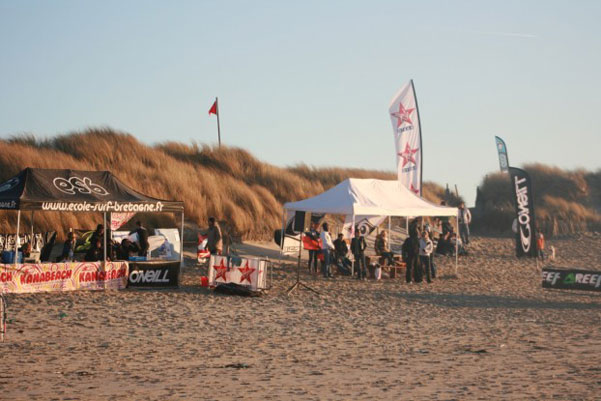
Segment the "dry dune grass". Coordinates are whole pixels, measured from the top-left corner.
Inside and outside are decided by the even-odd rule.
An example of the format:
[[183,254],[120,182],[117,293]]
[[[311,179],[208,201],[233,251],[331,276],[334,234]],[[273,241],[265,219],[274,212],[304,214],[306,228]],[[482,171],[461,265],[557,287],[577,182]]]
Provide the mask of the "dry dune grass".
[[[0,181],[6,180],[26,167],[86,169],[93,170],[110,170],[125,183],[140,192],[157,198],[181,200],[185,201],[186,218],[193,223],[203,226],[210,215],[228,223],[235,235],[247,239],[268,239],[273,230],[281,225],[282,204],[316,195],[349,177],[366,178],[395,179],[394,173],[359,169],[319,168],[302,165],[286,168],[278,167],[262,162],[243,149],[223,146],[219,148],[204,145],[169,142],[153,146],[142,144],[131,135],[106,128],[67,134],[44,140],[37,140],[32,134],[0,141]],[[98,214],[37,213],[35,217],[36,231],[56,230],[63,234],[69,227],[92,228],[103,218]],[[149,226],[175,225],[174,215],[142,215]],[[16,213],[1,212],[0,232],[15,232]],[[426,198],[439,203],[443,189],[429,182],[426,187]],[[29,215],[24,215],[24,225],[29,226]]]
[[[597,231],[601,229],[601,205],[599,201],[601,192],[601,172],[590,173],[582,170],[568,171],[555,167],[538,164],[530,164],[523,167],[531,176],[538,227],[548,235],[553,236],[586,231]],[[507,174],[497,173],[485,177],[480,187],[480,195],[477,220],[479,229],[489,232],[509,232],[515,214],[510,183]]]

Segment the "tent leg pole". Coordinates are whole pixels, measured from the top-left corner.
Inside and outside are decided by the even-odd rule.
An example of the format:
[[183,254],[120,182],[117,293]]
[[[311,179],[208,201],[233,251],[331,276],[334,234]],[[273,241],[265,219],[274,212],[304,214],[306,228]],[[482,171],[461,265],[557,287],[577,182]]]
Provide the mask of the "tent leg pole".
[[17,225],[15,243],[15,248],[14,265],[16,266],[18,262],[18,257],[20,241],[19,237],[20,225],[21,210],[18,210],[17,219]]
[[103,233],[103,238],[104,244],[103,249],[104,247],[103,254],[103,268],[105,267],[107,259],[107,229],[108,231],[107,225],[106,212],[104,212],[103,215],[103,224],[104,228]]
[[456,247],[455,252],[456,250],[455,259],[455,275],[459,274],[458,273],[458,245],[459,235],[458,220],[458,216],[456,219]]
[[[353,213],[352,217],[351,236],[351,243],[352,245],[352,241],[355,237],[355,214]],[[354,277],[355,271],[355,266],[357,263],[361,263],[358,261],[353,261],[356,262],[352,264],[351,269],[351,277]],[[359,266],[359,270],[361,267],[362,266]]]
[[281,238],[280,245],[280,261],[283,255],[283,244],[285,232],[286,220],[286,209],[283,209],[282,222]]
[[33,243],[34,229],[34,212],[32,209],[31,214],[31,234],[32,238],[31,240]]
[[184,217],[185,219],[184,211],[182,211],[181,216],[181,223],[180,244],[180,269],[183,268],[184,264],[184,226],[185,222]]
[[387,236],[388,234],[389,241],[391,241],[391,233],[390,235],[391,227],[391,216],[388,216],[388,231]]

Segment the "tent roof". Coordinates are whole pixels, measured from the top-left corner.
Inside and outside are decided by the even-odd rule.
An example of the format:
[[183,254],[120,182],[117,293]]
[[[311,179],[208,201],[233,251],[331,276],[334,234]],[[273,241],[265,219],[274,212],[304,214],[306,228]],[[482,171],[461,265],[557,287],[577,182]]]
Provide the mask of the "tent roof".
[[79,212],[168,212],[183,211],[184,204],[180,201],[169,201],[157,199],[141,194],[125,185],[109,171],[89,171],[53,169],[26,168],[17,175],[0,185],[0,209],[19,210],[37,210]]
[[349,178],[330,189],[314,197],[295,202],[289,202],[284,205],[285,210],[348,215],[411,216],[457,216],[457,208],[436,205],[417,196],[397,181],[391,181],[372,179],[363,179]]

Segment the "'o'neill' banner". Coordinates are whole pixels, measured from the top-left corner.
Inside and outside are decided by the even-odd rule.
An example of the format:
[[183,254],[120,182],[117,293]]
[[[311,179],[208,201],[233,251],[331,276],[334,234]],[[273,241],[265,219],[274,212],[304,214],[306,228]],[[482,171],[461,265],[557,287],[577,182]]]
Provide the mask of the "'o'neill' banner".
[[526,256],[537,257],[536,240],[536,230],[535,223],[534,204],[531,181],[527,172],[517,168],[509,167],[509,172],[513,189],[514,201],[517,216],[516,253],[518,257]]
[[500,137],[496,136],[495,137],[496,147],[497,147],[499,159],[500,169],[503,172],[507,172],[509,166],[507,148],[504,141]]
[[601,292],[601,271],[590,271],[565,269],[547,268],[543,268],[542,275],[542,287],[545,288],[566,289],[596,291]]
[[389,112],[394,132],[397,160],[398,180],[413,192],[421,196],[422,186],[422,152],[421,129],[417,102],[413,82],[412,80],[399,90],[392,100],[389,108]]

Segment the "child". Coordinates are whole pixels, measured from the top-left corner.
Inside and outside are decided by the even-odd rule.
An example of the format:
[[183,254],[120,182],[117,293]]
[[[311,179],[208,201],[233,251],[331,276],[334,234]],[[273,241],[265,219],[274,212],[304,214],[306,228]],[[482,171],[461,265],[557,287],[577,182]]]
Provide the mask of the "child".
[[538,231],[537,232],[537,247],[538,257],[542,260],[544,260],[545,256],[544,257],[545,239],[543,234],[540,230]]

